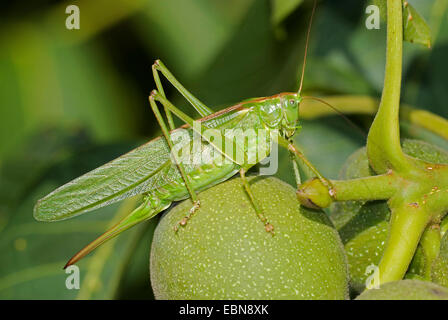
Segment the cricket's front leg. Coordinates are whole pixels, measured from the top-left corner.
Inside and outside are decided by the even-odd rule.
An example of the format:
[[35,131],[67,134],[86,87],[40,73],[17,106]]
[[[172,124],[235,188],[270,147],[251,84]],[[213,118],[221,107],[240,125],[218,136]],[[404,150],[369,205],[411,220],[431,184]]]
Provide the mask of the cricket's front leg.
[[[300,160],[316,175],[317,179],[320,183],[328,192],[328,197],[330,200],[334,198],[334,188],[330,180],[324,177],[311,163],[304,155],[294,144],[293,142],[286,139],[281,136],[278,136],[278,144],[282,147],[286,148],[294,158],[296,164]],[[317,209],[323,207],[309,201],[309,197],[302,195],[301,190],[300,183],[297,189],[297,196],[302,205],[311,208]],[[297,172],[296,174],[296,181],[301,181],[297,179]]]
[[[299,170],[299,167],[294,154],[290,151],[289,150],[289,154],[292,166],[293,166],[293,170],[295,177],[296,185],[298,189],[301,184],[301,178]],[[292,143],[291,139],[290,142]]]

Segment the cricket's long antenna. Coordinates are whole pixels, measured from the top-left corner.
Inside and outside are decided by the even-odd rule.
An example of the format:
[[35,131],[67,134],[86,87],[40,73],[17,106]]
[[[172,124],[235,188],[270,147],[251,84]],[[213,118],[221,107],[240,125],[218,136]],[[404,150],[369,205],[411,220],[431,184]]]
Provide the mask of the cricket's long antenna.
[[310,34],[312,25],[313,19],[315,12],[317,4],[317,0],[314,0],[314,2],[313,7],[307,32],[306,39],[305,49],[304,58],[300,83],[298,92],[299,96],[302,90],[303,83],[305,71],[307,58],[308,48]]
[[310,96],[305,96],[301,98],[304,99],[309,99],[317,101],[326,105],[332,109],[342,117],[347,123],[358,131],[365,137],[367,137],[367,133],[362,128],[357,125],[346,116],[343,112],[339,110],[335,107],[329,103],[322,99],[316,97]]

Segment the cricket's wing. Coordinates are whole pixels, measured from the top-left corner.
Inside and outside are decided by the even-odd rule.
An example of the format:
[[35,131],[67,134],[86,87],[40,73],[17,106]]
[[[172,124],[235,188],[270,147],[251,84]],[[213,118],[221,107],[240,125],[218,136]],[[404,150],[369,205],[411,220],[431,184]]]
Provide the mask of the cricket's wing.
[[[45,197],[38,201],[34,209],[34,218],[40,221],[54,221],[67,219],[136,195],[159,189],[173,181],[181,181],[181,176],[177,167],[171,159],[169,146],[163,137],[159,137],[100,167],[75,179],[53,191]],[[246,110],[237,105],[203,118],[207,127],[219,128],[237,123],[246,115]],[[175,140],[183,136],[182,127],[171,132],[171,136]],[[189,127],[187,131],[191,138],[184,140],[179,145],[190,144],[193,132]],[[183,165],[187,173],[196,168],[199,164]],[[212,148],[213,147],[201,141],[202,147]]]
[[54,221],[67,219],[110,204],[151,190],[172,179],[178,178],[178,172],[170,157],[169,148],[164,138],[157,138],[92,171],[81,176],[62,186],[38,201],[34,209],[34,217],[41,221]]

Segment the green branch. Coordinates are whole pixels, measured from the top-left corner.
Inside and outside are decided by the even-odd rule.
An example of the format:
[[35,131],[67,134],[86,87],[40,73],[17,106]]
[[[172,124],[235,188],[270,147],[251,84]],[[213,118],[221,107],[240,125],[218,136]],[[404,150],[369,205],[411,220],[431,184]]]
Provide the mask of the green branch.
[[[319,101],[309,99],[305,99],[301,102],[300,109],[300,114],[303,119],[313,119],[330,115],[337,115],[341,113],[346,114],[359,114],[374,115],[378,110],[379,100],[372,97],[360,95],[339,95],[335,96],[319,97],[336,109],[332,109]],[[401,104],[400,109],[400,120],[405,120],[414,125],[416,125],[436,134],[443,138],[448,140],[448,120],[428,111],[415,108],[405,104]]]
[[301,203],[308,203],[318,208],[325,208],[330,206],[333,201],[339,201],[362,200],[366,201],[373,200],[385,200],[391,198],[397,191],[400,187],[400,178],[392,173],[388,174],[348,180],[331,180],[332,190],[331,195],[328,191],[327,187],[322,183],[320,179],[312,179],[300,185],[297,191],[297,195]]
[[399,128],[399,111],[402,71],[402,48],[403,36],[402,13],[402,0],[389,0],[387,3],[387,40],[386,67],[384,85],[380,106],[369,132],[367,144],[367,151],[370,163],[373,169],[378,173],[385,173],[389,168],[400,172],[409,171],[411,164],[406,157],[401,148]]
[[393,209],[390,224],[389,237],[379,267],[380,284],[382,283],[399,280],[403,278],[413,257],[423,231],[428,223],[428,214],[424,212],[424,208],[420,207],[415,207],[411,205],[403,203],[400,207]]

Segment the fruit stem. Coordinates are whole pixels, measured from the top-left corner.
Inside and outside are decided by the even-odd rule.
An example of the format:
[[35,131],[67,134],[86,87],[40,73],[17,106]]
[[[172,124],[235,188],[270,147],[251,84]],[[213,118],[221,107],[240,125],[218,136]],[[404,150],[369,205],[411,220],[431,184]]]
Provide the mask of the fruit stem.
[[379,267],[381,285],[386,282],[395,281],[402,279],[406,272],[413,257],[421,236],[428,222],[428,214],[423,207],[415,207],[404,203],[400,206],[392,209],[392,213],[390,225],[389,237]]
[[387,0],[387,40],[386,63],[384,86],[381,101],[378,111],[370,129],[367,142],[367,152],[371,167],[378,173],[384,173],[390,169],[400,172],[408,172],[412,170],[412,164],[405,155],[401,149],[399,128],[399,111],[402,71],[403,32],[402,19],[402,0]]
[[390,198],[397,192],[397,188],[399,188],[397,176],[391,172],[387,174],[367,177],[350,180],[341,180],[331,181],[332,185],[333,185],[334,195],[333,199],[337,201],[364,200],[385,200]]

